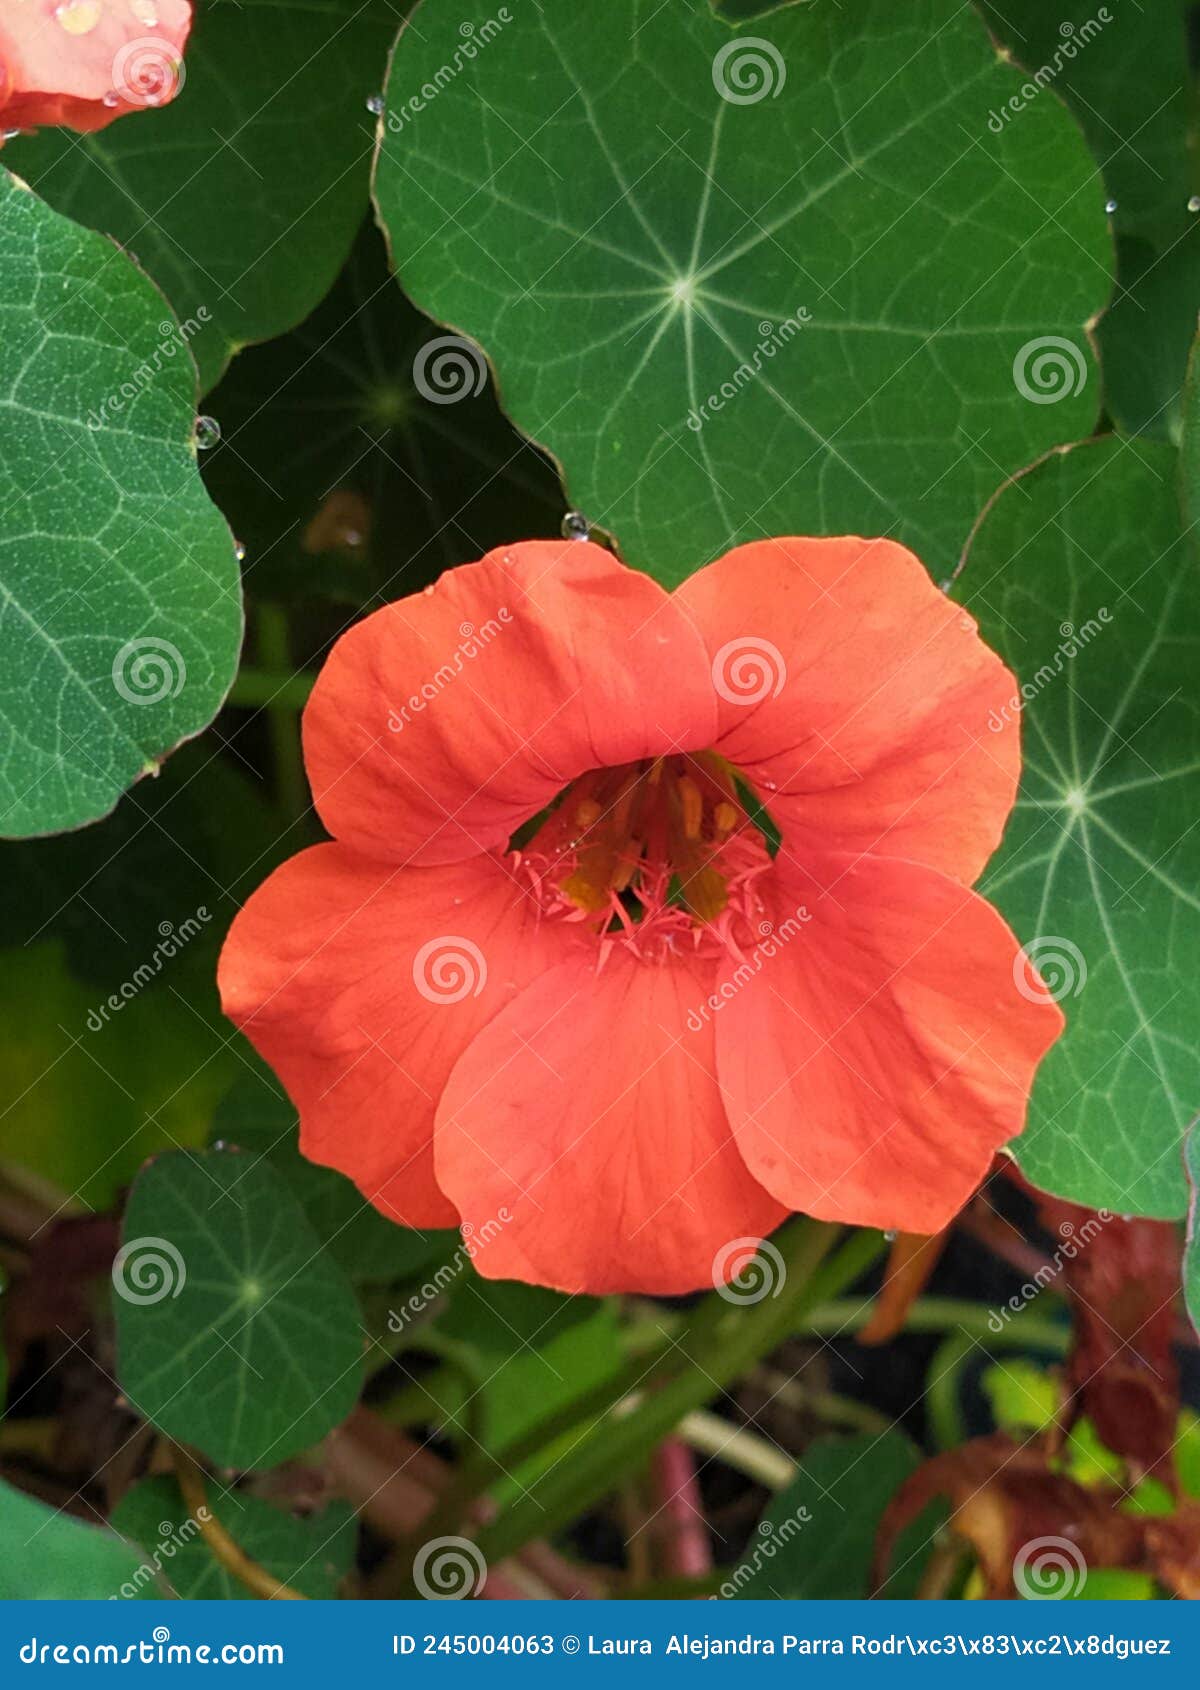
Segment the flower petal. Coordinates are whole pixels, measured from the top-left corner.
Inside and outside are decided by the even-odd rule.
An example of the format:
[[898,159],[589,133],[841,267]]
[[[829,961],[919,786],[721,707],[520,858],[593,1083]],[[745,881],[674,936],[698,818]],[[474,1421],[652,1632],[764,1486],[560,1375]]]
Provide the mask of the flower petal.
[[781,1202],[821,1218],[917,1233],[935,1233],[949,1222],[986,1173],[994,1151],[1022,1130],[1036,1066],[1065,1024],[1056,1003],[1031,991],[1018,943],[997,912],[979,896],[934,870],[896,860],[840,855],[798,868],[777,858],[775,934],[743,965],[726,967],[716,995],[718,1070],[737,1141],[751,1171]]
[[713,964],[682,957],[662,966],[642,962],[617,943],[598,974],[586,956],[556,968],[530,987],[475,1039],[454,1069],[439,1109],[434,1139],[438,1180],[487,1244],[475,1264],[487,1277],[514,1277],[574,1292],[681,1293],[712,1285],[716,1257],[735,1239],[758,1239],[777,1225],[786,1212],[750,1177],[734,1143],[718,1090],[712,1036],[683,1038],[688,1012],[712,990]]
[[542,925],[532,901],[512,882],[508,864],[490,855],[456,869],[401,870],[359,856],[336,843],[305,850],[275,871],[236,917],[220,958],[219,981],[224,1009],[279,1075],[301,1114],[301,1150],[311,1160],[341,1170],[381,1211],[409,1226],[456,1225],[459,1213],[440,1189],[434,1173],[431,1139],[436,1101],[453,1064],[474,1035],[515,993],[578,942],[575,929]]
[[974,621],[939,590],[915,556],[890,540],[837,539],[773,539],[741,546],[686,581],[675,593],[707,640],[721,706],[718,748],[752,783],[794,849],[862,851],[920,861],[971,884],[998,843],[1020,779],[1017,681],[979,637]]
[[155,0],[153,5],[132,6],[125,0],[23,0],[22,5],[0,7],[0,129],[20,129],[60,123],[81,131],[98,130],[125,113],[168,103],[182,84],[181,62],[193,15],[189,0]]
[[663,589],[589,541],[527,542],[489,553],[481,562],[447,572],[436,587],[375,612],[340,639],[318,680],[304,717],[305,758],[317,808],[332,834],[362,850],[420,864],[458,861],[505,844],[520,825],[545,807],[568,782],[587,770],[676,749],[699,750],[712,741],[716,719],[705,648]]

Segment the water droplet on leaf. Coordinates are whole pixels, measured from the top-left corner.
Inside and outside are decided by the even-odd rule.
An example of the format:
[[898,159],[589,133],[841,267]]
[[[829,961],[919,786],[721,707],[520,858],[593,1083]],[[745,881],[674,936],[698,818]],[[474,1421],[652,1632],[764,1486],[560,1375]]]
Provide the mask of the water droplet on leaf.
[[386,103],[384,94],[378,93],[368,97],[365,103],[368,111],[373,115],[377,116],[382,115]]
[[200,450],[206,450],[216,445],[221,437],[220,425],[214,417],[202,415],[197,417],[194,429],[194,439],[196,447]]
[[570,540],[588,540],[590,536],[590,526],[586,517],[580,511],[569,511],[562,520],[561,531],[564,538]]
[[1105,210],[1108,215],[1114,214],[1119,206],[1115,199],[1108,199],[1105,204]]
[[1200,212],[1200,196],[1192,196],[1187,203],[1187,210],[1193,214]]

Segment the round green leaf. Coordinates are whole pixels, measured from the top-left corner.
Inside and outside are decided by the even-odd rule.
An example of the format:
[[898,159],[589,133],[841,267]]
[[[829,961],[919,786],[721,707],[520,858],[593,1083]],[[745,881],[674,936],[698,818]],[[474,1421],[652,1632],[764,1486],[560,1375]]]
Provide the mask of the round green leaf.
[[104,1600],[121,1596],[124,1588],[141,1595],[143,1585],[134,1583],[142,1558],[140,1553],[113,1533],[84,1523],[70,1515],[53,1509],[0,1481],[0,1600],[51,1599]]
[[265,1160],[216,1148],[205,1153],[168,1153],[148,1165],[132,1189],[113,1275],[120,1385],[137,1411],[171,1437],[196,1446],[220,1464],[245,1469],[276,1465],[308,1447],[345,1418],[357,1400],[362,1380],[363,1331],[358,1304],[341,1270],[326,1252],[283,1180]]
[[[1174,451],[1111,437],[1047,459],[1003,491],[982,522],[955,590],[1020,682],[1006,713],[1022,718],[1024,768],[1018,805],[979,889],[1002,909],[1067,1019],[1067,1029],[1039,1069],[1026,1130],[1013,1147],[1022,1168],[1037,1185],[1092,1207],[1162,1217],[1179,1216],[1185,1204],[1180,1135],[1200,1107],[1200,1063],[1195,1034],[1200,1012],[1200,983],[1192,960],[1200,949],[1198,870],[1200,659],[1196,559],[1180,524]],[[1018,989],[1039,993],[1035,975],[1018,970]]]
[[[993,134],[987,115],[1020,85],[1016,71],[999,59],[978,16],[955,0],[847,0],[839,6],[784,7],[736,34],[701,0],[649,7],[640,0],[546,0],[531,10],[469,0],[459,7],[426,6],[399,39],[389,79],[375,189],[401,281],[422,308],[478,343],[492,360],[510,415],[562,463],[571,502],[615,536],[628,560],[673,583],[733,543],[771,533],[894,533],[935,568],[948,569],[996,481],[1050,445],[1089,431],[1099,401],[1084,327],[1109,295],[1111,254],[1100,182],[1073,122],[1049,99]],[[460,340],[460,384],[484,376],[481,352]]]
[[155,286],[105,240],[55,213],[6,171],[0,169],[0,263],[5,277],[0,319],[0,836],[37,834],[78,826],[110,811],[123,790],[211,720],[228,689],[237,661],[242,625],[238,571],[232,538],[197,476],[194,439],[195,371],[177,327]]

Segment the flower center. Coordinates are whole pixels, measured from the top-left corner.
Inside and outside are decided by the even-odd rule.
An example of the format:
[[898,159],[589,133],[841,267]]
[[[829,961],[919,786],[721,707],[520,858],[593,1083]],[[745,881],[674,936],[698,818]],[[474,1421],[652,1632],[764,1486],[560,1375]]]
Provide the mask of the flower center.
[[748,813],[733,769],[714,753],[662,757],[589,772],[571,784],[518,852],[519,865],[530,875],[544,909],[563,918],[591,922],[599,936],[626,939],[642,954],[658,954],[688,939],[694,948],[739,949],[751,929],[757,931],[761,903],[754,885],[772,862],[763,836]]

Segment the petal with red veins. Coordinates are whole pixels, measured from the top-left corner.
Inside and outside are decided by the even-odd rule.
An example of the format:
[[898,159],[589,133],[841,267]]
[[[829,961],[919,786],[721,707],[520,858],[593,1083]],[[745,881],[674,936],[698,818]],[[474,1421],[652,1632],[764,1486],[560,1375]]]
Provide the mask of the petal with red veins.
[[734,1142],[717,1084],[712,1024],[696,1016],[701,1032],[691,1032],[688,1018],[713,990],[714,964],[683,955],[661,965],[642,961],[617,942],[599,970],[586,955],[563,964],[529,987],[476,1038],[456,1065],[438,1110],[434,1158],[439,1182],[486,1243],[474,1263],[486,1277],[523,1279],[580,1294],[628,1290],[673,1295],[712,1285],[715,1263],[732,1240],[759,1239],[781,1221],[786,1211],[750,1176]]
[[738,547],[685,582],[674,595],[707,640],[721,712],[717,749],[749,779],[797,854],[843,849],[924,862],[970,885],[997,846],[1016,793],[1020,769],[1017,682],[980,638],[973,620],[936,587],[915,555],[890,540],[838,539],[770,539]]
[[338,843],[313,847],[284,864],[255,892],[233,923],[219,964],[223,1008],[278,1074],[301,1115],[301,1150],[311,1161],[337,1168],[382,1212],[410,1227],[456,1225],[459,1212],[439,1187],[434,1170],[431,1133],[439,1094],[458,1057],[478,1031],[528,983],[580,942],[575,928],[546,925],[501,858],[485,857],[456,869],[400,870],[357,855]]
[[318,811],[332,834],[359,849],[413,864],[451,863],[506,844],[513,833],[584,771],[672,751],[704,749],[712,740],[716,721],[707,657],[696,633],[662,588],[589,541],[526,542],[489,553],[481,562],[450,571],[430,590],[385,607],[351,629],[336,645],[317,682],[304,716],[305,759]]
[[1027,969],[1016,939],[993,907],[964,886],[925,866],[889,859],[831,856],[800,869],[779,857],[770,896],[775,902],[775,932],[752,957],[726,965],[718,989],[718,1070],[739,1146],[752,1172],[782,1203],[824,1219],[930,1235],[947,1225],[986,1174],[995,1150],[1022,1131],[1034,1070],[1065,1024],[1056,1003],[1029,988]]

